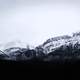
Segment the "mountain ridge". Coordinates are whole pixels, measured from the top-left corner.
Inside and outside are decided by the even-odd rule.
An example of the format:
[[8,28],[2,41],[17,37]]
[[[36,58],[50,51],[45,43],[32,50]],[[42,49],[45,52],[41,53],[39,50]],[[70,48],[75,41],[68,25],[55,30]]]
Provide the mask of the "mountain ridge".
[[[52,38],[47,40],[42,44],[32,49],[29,48],[29,46],[25,47],[25,48],[21,46],[22,47],[16,47],[18,46],[14,47],[16,46],[11,47],[8,48],[3,50],[3,52],[1,49],[0,53],[1,59],[12,60],[17,60],[15,61],[20,60],[29,60],[34,59],[34,58],[38,60],[39,59],[44,61],[48,61],[56,59],[61,59],[61,55],[62,57],[64,54],[64,58],[68,58],[71,59],[74,53],[75,57],[77,54],[77,58],[79,58],[79,55],[80,51],[79,53],[80,49],[80,32],[76,32],[75,34],[74,32],[72,36],[66,35],[55,37]],[[65,56],[66,54],[67,56],[67,57]],[[12,46],[12,44],[10,45]]]

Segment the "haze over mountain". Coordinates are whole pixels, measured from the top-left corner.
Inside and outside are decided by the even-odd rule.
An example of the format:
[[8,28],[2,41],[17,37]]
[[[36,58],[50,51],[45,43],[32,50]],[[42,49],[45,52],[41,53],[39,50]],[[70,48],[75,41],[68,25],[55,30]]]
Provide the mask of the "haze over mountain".
[[54,61],[54,59],[75,59],[80,59],[80,32],[77,32],[73,34],[72,33],[76,31],[80,30],[80,0],[0,0],[0,59],[13,60],[17,60],[15,61],[22,60],[29,60],[33,59],[47,61]]

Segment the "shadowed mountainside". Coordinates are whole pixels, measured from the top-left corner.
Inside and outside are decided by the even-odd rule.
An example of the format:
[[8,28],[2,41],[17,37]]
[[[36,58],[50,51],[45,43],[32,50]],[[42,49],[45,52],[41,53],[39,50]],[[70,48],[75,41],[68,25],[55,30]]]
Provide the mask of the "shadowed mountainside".
[[73,36],[69,36],[67,35],[56,37],[49,39],[41,45],[40,45],[33,49],[30,49],[28,46],[27,48],[15,47],[8,48],[2,51],[0,51],[0,60],[6,60],[10,61],[8,60],[15,61],[28,61],[26,62],[30,61],[33,62],[31,61],[36,61],[51,62],[61,62],[65,63],[66,61],[68,62],[80,60],[80,32],[76,32],[78,33],[73,33]]

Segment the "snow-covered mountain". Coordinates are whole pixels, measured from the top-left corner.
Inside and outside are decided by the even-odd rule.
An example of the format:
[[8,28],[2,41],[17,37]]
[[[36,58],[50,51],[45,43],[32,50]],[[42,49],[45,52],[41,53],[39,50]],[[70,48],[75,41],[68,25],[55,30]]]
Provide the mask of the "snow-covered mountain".
[[[42,48],[43,48],[45,54],[49,54],[51,52],[56,50],[56,49],[61,47],[62,46],[69,46],[71,43],[73,46],[78,43],[79,44],[80,44],[80,32],[76,32],[75,34],[74,32],[72,36],[64,35],[65,36],[60,36],[49,39],[41,45],[39,46]],[[79,46],[77,47],[80,48]]]
[[18,40],[14,41],[13,41],[1,44],[0,46],[0,50],[3,50],[14,47],[26,48],[27,46],[27,44]]
[[26,46],[26,43],[24,44],[18,41],[16,42],[10,42],[2,46],[2,48],[0,45],[0,59],[13,60],[29,60],[35,58],[46,60],[51,60],[51,57],[53,61],[53,57],[55,60],[55,55],[53,56],[54,53],[57,54],[56,58],[59,58],[60,54],[60,50],[61,51],[61,55],[66,54],[70,54],[72,56],[73,54],[79,56],[80,50],[80,32],[76,32],[75,34],[74,32],[72,36],[65,35],[56,37],[54,37],[52,38],[47,40],[42,44],[36,47],[31,49],[29,46]]

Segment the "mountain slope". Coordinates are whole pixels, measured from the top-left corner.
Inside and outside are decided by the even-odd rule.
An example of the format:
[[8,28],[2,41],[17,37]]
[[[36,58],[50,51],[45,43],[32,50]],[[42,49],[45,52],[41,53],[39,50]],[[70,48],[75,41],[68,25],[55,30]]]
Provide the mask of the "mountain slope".
[[[62,47],[60,46],[65,46],[62,48],[66,48],[65,47],[70,45],[71,43],[74,48],[75,43],[76,44],[80,44],[80,33],[74,33],[73,36],[68,36],[66,35],[53,38],[49,39],[41,45],[40,45],[43,49],[45,54],[49,54],[51,52],[57,50],[55,49]],[[77,47],[80,48],[80,46]]]
[[20,60],[31,60],[35,59],[36,60],[47,61],[62,60],[64,61],[66,59],[80,59],[80,32],[76,32],[78,33],[73,33],[73,35],[71,36],[65,35],[52,38],[47,40],[42,44],[32,49],[28,47],[24,47],[20,45],[22,43],[18,43],[20,44],[18,45],[15,46],[15,45],[17,42],[13,44],[9,43],[7,44],[10,44],[3,49],[5,50],[0,51],[0,59],[13,60],[19,61]]

